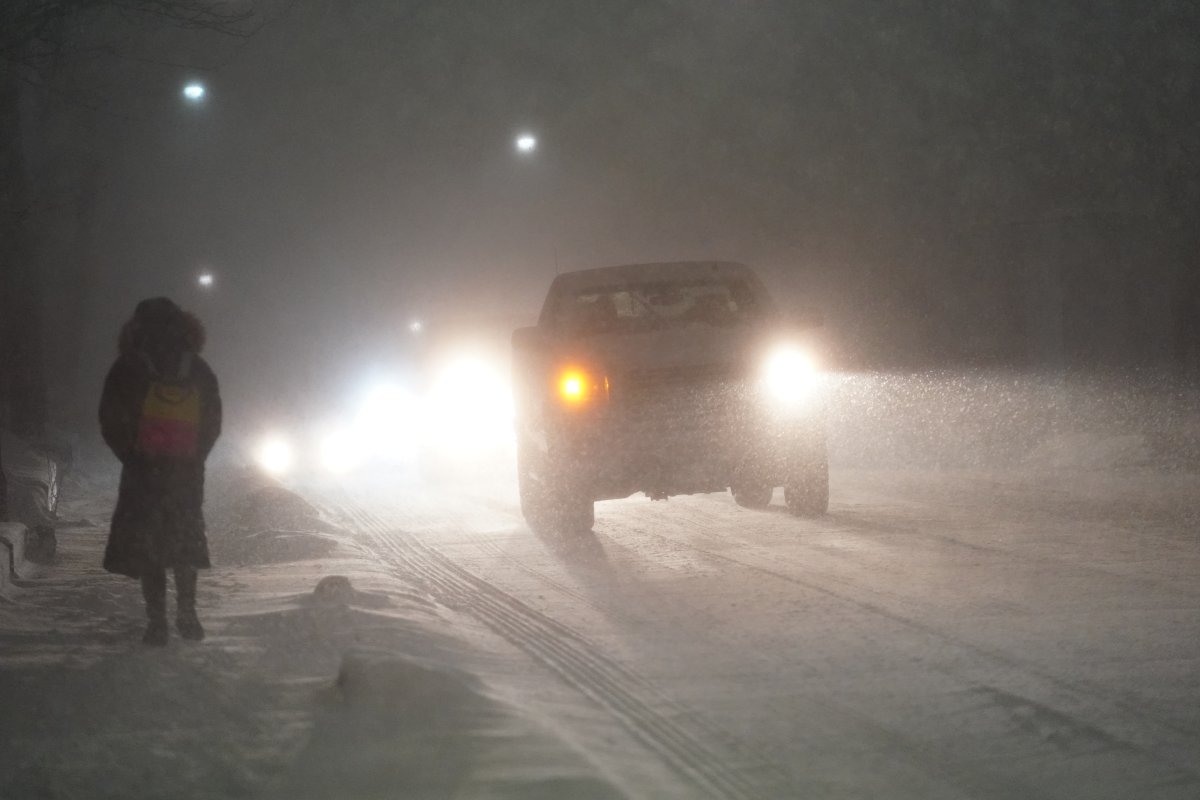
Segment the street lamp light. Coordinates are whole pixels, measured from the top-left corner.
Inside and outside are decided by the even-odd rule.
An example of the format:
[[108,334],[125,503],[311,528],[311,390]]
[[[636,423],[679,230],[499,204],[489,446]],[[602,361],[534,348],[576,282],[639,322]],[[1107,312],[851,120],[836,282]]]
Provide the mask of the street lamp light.
[[198,285],[203,289],[210,289],[213,287],[215,280],[213,273],[209,271],[205,271],[200,273],[197,279]]
[[523,154],[531,154],[537,149],[538,141],[536,137],[530,133],[522,133],[516,138],[515,143],[517,151]]
[[191,102],[198,103],[202,101],[206,95],[206,89],[203,84],[196,82],[191,82],[186,85],[183,90],[184,97]]

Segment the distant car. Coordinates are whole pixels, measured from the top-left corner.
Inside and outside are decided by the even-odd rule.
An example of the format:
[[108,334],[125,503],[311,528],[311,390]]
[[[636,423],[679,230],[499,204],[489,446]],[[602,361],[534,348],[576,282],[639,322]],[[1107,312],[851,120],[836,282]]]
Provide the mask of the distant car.
[[440,319],[409,327],[408,342],[359,378],[352,379],[341,393],[325,393],[322,400],[310,398],[271,423],[254,443],[252,456],[261,469],[277,477],[312,477],[331,474],[359,474],[391,469],[410,470],[438,482],[474,478],[493,471],[496,460],[512,459],[512,422],[507,343],[513,324],[508,320],[502,329],[491,318]]
[[748,266],[729,262],[676,262],[608,267],[558,275],[550,287],[537,326],[515,330],[512,339],[518,482],[522,510],[531,527],[575,532],[594,525],[594,502],[643,492],[655,500],[673,495],[730,490],[739,506],[767,507],[777,486],[783,486],[787,507],[798,516],[824,514],[828,504],[828,467],[819,371],[804,330],[789,323],[772,302],[763,283]]

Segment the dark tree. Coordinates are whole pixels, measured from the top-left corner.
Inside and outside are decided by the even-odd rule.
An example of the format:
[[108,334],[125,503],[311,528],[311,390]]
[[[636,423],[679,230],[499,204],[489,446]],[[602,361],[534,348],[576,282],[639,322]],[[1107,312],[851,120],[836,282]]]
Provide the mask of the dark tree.
[[[20,435],[37,436],[43,432],[47,417],[46,357],[43,341],[45,310],[44,284],[33,223],[37,193],[27,148],[34,97],[54,92],[67,102],[87,105],[87,87],[72,86],[64,74],[72,62],[102,58],[120,59],[137,56],[126,51],[129,30],[140,30],[149,35],[168,28],[209,32],[241,37],[254,34],[248,24],[254,13],[250,5],[204,0],[6,0],[0,4],[0,409],[6,409],[5,425]],[[76,181],[75,202],[81,205],[76,213],[84,229],[96,194],[97,180],[95,163],[84,164]],[[89,285],[82,263],[72,282],[80,288]],[[82,289],[67,304],[82,305]]]

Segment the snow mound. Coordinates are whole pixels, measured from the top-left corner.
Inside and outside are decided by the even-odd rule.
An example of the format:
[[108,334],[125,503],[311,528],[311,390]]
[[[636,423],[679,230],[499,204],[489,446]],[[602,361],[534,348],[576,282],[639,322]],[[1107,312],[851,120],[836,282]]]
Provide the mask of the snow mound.
[[347,706],[362,708],[387,708],[389,713],[403,714],[406,724],[418,723],[424,726],[437,726],[452,722],[455,710],[460,711],[482,696],[480,681],[469,674],[444,665],[439,666],[415,656],[381,650],[359,649],[347,653],[343,658],[336,681],[336,687]]
[[1028,461],[1031,465],[1060,469],[1065,468],[1092,470],[1101,470],[1144,465],[1151,461],[1152,452],[1145,437],[1139,434],[1107,435],[1078,432],[1054,436],[1036,446],[1029,454]]
[[246,566],[325,558],[336,548],[336,540],[330,535],[331,529],[312,505],[291,491],[274,484],[264,484],[253,488],[231,505],[230,518],[221,526],[229,535],[210,537],[214,553],[221,562]]
[[16,565],[23,563],[23,546],[25,539],[25,527],[17,523],[6,523],[0,522],[0,598],[8,596],[11,592],[13,585],[13,578],[18,576],[19,572]]
[[[7,633],[0,654],[0,797],[94,797],[114,797],[441,798],[571,798],[605,800],[621,796],[570,739],[526,710],[520,696],[505,695],[485,680],[498,657],[473,636],[474,623],[435,601],[390,565],[373,558],[306,501],[243,470],[214,468],[206,507],[214,567],[200,578],[200,608],[209,635],[203,646],[173,638],[165,649],[140,645],[144,610],[136,581],[117,581],[101,569],[105,540],[103,526],[66,528],[54,579],[11,588],[15,602],[0,598],[0,625]],[[116,469],[109,464],[79,477],[79,495],[64,498],[70,518],[103,517],[117,486]],[[295,561],[316,540],[329,555]]]
[[359,647],[345,653],[327,709],[318,719],[311,740],[273,796],[292,800],[299,798],[480,798],[609,800],[624,796],[598,776],[580,756],[508,705],[490,696],[484,684],[476,676],[434,661],[390,649]]
[[312,505],[295,493],[281,486],[274,484],[266,484],[255,489],[239,499],[236,505],[236,513],[242,524],[248,527],[271,525],[311,529],[317,529],[323,526],[319,513]]
[[305,560],[321,558],[329,554],[336,546],[335,541],[317,532],[300,530],[265,529],[249,532],[239,538],[222,542],[217,547],[221,562],[241,566]]
[[[343,575],[328,575],[319,580],[311,595],[312,601],[319,605],[328,606],[342,606],[362,608],[381,608],[393,604],[387,595],[360,591],[355,589],[349,578]],[[427,608],[434,608],[432,602],[421,598],[416,598],[420,601],[424,602]],[[411,602],[414,598],[410,595],[402,598]]]
[[350,604],[354,598],[355,591],[348,577],[341,575],[331,575],[321,579],[313,591],[314,600],[323,603]]

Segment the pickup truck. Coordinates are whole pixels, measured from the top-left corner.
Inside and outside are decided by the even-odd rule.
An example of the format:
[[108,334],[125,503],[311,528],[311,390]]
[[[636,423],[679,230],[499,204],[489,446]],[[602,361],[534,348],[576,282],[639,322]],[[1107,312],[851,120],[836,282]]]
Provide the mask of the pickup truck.
[[521,510],[534,531],[583,532],[594,526],[594,502],[643,492],[652,499],[730,490],[737,504],[754,509],[769,506],[775,487],[782,486],[787,508],[796,515],[822,515],[828,506],[828,473],[821,377],[803,326],[790,324],[772,302],[764,285],[748,266],[730,262],[677,262],[615,266],[561,274],[553,280],[536,326],[517,329],[513,334],[513,391]]

